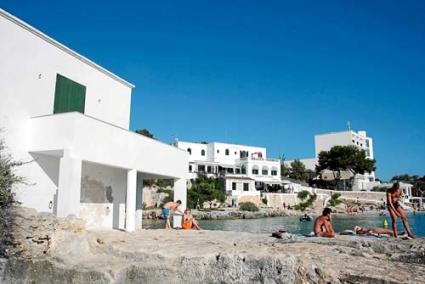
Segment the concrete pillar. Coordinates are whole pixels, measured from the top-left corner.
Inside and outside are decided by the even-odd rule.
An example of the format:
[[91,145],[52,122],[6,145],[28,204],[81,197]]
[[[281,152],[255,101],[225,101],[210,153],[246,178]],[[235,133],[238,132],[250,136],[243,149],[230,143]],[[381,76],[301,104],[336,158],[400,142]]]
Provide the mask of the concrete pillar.
[[133,169],[127,171],[127,182],[126,205],[126,224],[125,228],[127,232],[131,232],[135,230],[135,226],[136,204],[136,197],[137,175],[137,170]]
[[[181,200],[183,204],[178,208],[182,211],[186,210],[187,188],[186,178],[180,178],[180,179],[174,181],[174,201]],[[174,216],[173,219],[173,227],[181,227],[182,217],[180,216]]]
[[143,209],[143,179],[141,174],[139,173],[137,176],[137,180],[136,199],[136,211],[135,215],[136,219],[135,229],[138,230],[138,229],[142,229]]
[[71,157],[69,153],[65,152],[63,157],[60,158],[59,169],[58,187],[57,200],[57,208],[56,212],[58,217],[65,217],[72,214],[79,217],[80,209],[81,180],[82,163],[81,159],[77,159],[73,157]]

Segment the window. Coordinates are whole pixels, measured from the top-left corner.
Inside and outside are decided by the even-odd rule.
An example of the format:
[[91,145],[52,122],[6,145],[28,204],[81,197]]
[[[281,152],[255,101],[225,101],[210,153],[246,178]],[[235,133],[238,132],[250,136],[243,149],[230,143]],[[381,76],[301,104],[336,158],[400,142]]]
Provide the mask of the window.
[[232,190],[236,190],[236,182],[232,182]]
[[205,156],[205,150],[203,148],[201,151],[201,156]]
[[225,155],[228,156],[229,154],[229,149],[226,149],[225,151]]
[[240,169],[238,168],[236,168],[235,172],[236,174],[240,174]]
[[59,74],[57,74],[56,81],[54,103],[54,108],[53,113],[59,113],[72,112],[76,111],[84,114],[85,106],[85,99],[86,87]]
[[205,172],[205,165],[198,165],[198,172]]
[[243,165],[241,168],[241,172],[242,174],[246,174],[246,167]]
[[243,190],[245,191],[249,191],[249,183],[243,183]]
[[211,173],[212,171],[212,167],[211,166],[207,166],[207,173]]
[[229,173],[233,173],[234,172],[233,168],[227,168],[227,172]]
[[237,155],[237,152],[235,150],[234,155]]
[[252,169],[252,174],[257,175],[259,174],[259,170],[255,168]]
[[187,151],[191,156],[192,152],[191,148],[188,148]]
[[271,175],[273,176],[277,176],[277,170],[271,170]]
[[192,165],[189,165],[189,172],[192,172]]
[[220,153],[219,149],[218,151],[217,149],[217,153]]
[[268,175],[268,170],[266,169],[262,169],[262,175]]

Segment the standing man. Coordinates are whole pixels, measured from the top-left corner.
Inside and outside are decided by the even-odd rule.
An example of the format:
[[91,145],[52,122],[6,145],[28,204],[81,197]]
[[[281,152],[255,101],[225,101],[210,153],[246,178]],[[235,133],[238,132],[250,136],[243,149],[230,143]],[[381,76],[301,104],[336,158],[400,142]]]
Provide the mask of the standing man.
[[315,236],[321,237],[334,238],[336,235],[332,225],[330,216],[332,211],[330,208],[325,208],[322,213],[322,215],[316,218],[314,225],[314,232]]
[[171,229],[170,220],[170,212],[174,212],[175,211],[183,215],[183,212],[177,208],[182,204],[181,200],[176,200],[178,201],[174,202],[171,201],[165,204],[164,205],[162,209],[162,213],[165,223],[165,229]]
[[410,228],[407,217],[404,211],[399,202],[401,195],[401,191],[400,186],[398,182],[395,182],[392,187],[388,189],[386,194],[387,198],[387,206],[392,220],[392,224],[393,234],[396,239],[398,237],[397,230],[397,217],[400,217],[406,230],[409,237],[414,238],[413,234]]

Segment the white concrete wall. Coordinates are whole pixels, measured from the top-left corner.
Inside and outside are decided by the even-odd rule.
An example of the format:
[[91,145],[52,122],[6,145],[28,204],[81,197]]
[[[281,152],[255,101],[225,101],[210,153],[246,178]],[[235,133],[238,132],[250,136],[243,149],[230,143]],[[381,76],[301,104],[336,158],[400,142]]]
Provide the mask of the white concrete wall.
[[[250,195],[250,196],[255,195],[260,195],[260,192],[255,189],[255,181],[253,180],[244,180],[238,179],[226,178],[225,183],[226,192],[231,195],[233,196],[237,196]],[[244,191],[244,183],[248,183],[248,191]],[[236,182],[236,190],[232,190],[232,184]]]
[[[30,126],[30,118],[35,116],[52,114],[53,110],[56,79],[57,72],[86,86],[86,92],[85,113],[128,129],[130,112],[131,88],[80,60],[37,35],[36,31],[15,19],[0,9],[0,126],[2,130],[0,137],[3,137],[10,153],[14,159],[26,162],[37,158],[37,161],[23,166],[17,169],[17,174],[26,177],[27,184],[18,186],[17,198],[24,202],[24,206],[31,206],[40,211],[54,212],[49,202],[53,203],[58,185],[58,178],[59,158],[54,156],[39,155],[35,156],[28,153],[28,149]],[[31,205],[27,202],[31,199]]]
[[[177,144],[177,147],[185,151],[191,150],[191,154],[189,154],[189,161],[211,161],[210,156],[209,157],[210,152],[208,150],[208,144],[196,143],[179,141]],[[203,149],[205,152],[205,156],[200,155]]]
[[[234,164],[240,157],[240,151],[248,151],[250,156],[255,152],[261,152],[264,159],[267,157],[267,153],[266,148],[262,147],[258,147],[243,145],[224,143],[214,142],[206,144],[189,142],[181,141],[177,141],[177,147],[184,150],[191,149],[192,153],[189,158],[189,161],[206,161],[213,162],[230,165]],[[206,151],[206,155],[202,157],[201,153],[202,149]],[[230,150],[229,151],[229,155],[226,155],[226,149]]]
[[315,149],[316,157],[318,157],[319,153],[322,151],[329,151],[333,146],[338,145],[352,145],[351,132],[352,131],[343,131],[345,132],[326,133],[328,134],[315,135]]
[[[270,181],[275,180],[280,180],[281,176],[280,165],[280,161],[266,160],[252,159],[248,158],[250,159],[241,159],[240,162],[242,164],[246,167],[247,171],[247,176],[253,178],[257,180],[260,178],[260,179],[265,180],[269,179]],[[263,176],[262,171],[264,167],[268,169],[268,174]],[[256,166],[258,169],[258,175],[254,175],[252,172],[252,171]],[[272,168],[277,170],[277,175],[273,176],[272,177],[271,172]]]
[[141,135],[115,127],[101,121],[88,117],[76,112],[35,118],[31,120],[30,135],[31,138],[28,145],[28,150],[33,152],[60,149],[67,149],[75,155],[84,160],[125,169],[136,169],[141,172],[153,174],[173,178],[185,177],[187,173],[188,163],[188,156],[187,152],[180,150],[175,147]]
[[125,170],[86,162],[83,162],[82,167],[81,196],[80,194],[81,207],[80,216],[86,221],[86,225],[90,228],[115,228],[124,229],[125,214],[120,214],[120,207],[125,206],[125,201],[127,184],[126,183],[127,174]]
[[[240,151],[249,151],[249,157],[253,153],[257,152],[261,152],[263,158],[266,158],[267,156],[266,148],[262,147],[258,147],[243,145],[224,143],[213,142],[214,156],[214,162],[225,164],[235,164],[236,160],[240,159]],[[226,155],[226,149],[230,150],[229,151],[229,155]]]

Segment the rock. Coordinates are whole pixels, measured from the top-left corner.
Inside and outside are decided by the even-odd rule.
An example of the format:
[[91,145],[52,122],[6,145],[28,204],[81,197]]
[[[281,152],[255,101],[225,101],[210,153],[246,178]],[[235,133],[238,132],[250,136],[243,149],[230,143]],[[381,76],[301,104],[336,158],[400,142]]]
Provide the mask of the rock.
[[[9,283],[154,283],[163,282],[186,283],[425,283],[425,239],[406,240],[343,236],[334,239],[314,238],[306,238],[285,233],[281,234],[282,239],[275,239],[266,234],[255,234],[236,232],[210,231],[142,230],[131,233],[119,231],[86,231],[81,220],[71,217],[63,219],[41,217],[32,211],[34,215],[31,219],[27,213],[19,213],[16,222],[22,225],[17,232],[23,251],[28,254],[0,260],[0,282]],[[218,211],[216,215],[208,212],[209,216],[223,216]],[[42,252],[49,243],[47,252]],[[27,239],[21,237],[32,237]]]

